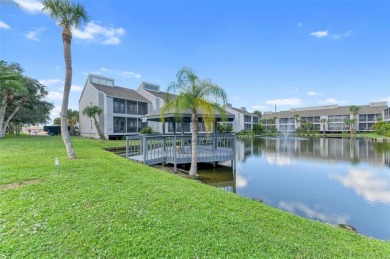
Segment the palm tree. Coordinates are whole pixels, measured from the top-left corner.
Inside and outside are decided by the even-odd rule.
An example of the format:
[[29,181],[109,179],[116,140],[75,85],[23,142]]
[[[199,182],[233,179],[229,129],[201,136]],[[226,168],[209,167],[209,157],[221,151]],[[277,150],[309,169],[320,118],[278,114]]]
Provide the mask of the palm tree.
[[221,101],[224,106],[227,102],[227,97],[226,93],[222,88],[215,84],[210,80],[200,80],[196,73],[191,69],[187,67],[184,67],[179,70],[176,76],[178,82],[173,82],[168,86],[167,93],[173,92],[178,94],[174,99],[168,100],[161,110],[161,119],[164,124],[164,114],[169,112],[182,113],[187,110],[190,110],[191,114],[192,130],[192,137],[191,141],[192,151],[191,165],[189,173],[190,176],[197,176],[197,146],[198,124],[198,111],[203,120],[207,132],[211,132],[212,127],[211,126],[215,120],[215,114],[217,110],[221,115],[225,115],[225,111],[217,101]]
[[320,121],[322,125],[323,133],[323,137],[325,137],[325,125],[328,121],[328,120],[324,118],[320,120]]
[[75,133],[75,127],[79,121],[79,111],[70,109],[68,109],[68,123],[70,127],[74,135]]
[[356,115],[360,109],[360,107],[355,105],[353,105],[349,107],[349,110],[352,115],[353,115],[352,120],[353,120],[353,124],[348,124],[350,127],[351,133],[351,137],[354,132],[354,127],[353,127],[356,121]]
[[350,128],[350,136],[352,139],[354,131],[354,126],[356,122],[356,118],[352,118],[354,119],[349,119],[344,121],[344,123],[348,125]]
[[70,139],[67,120],[69,96],[72,82],[72,71],[71,48],[72,33],[71,29],[79,27],[82,22],[88,22],[88,16],[84,6],[78,3],[76,5],[68,0],[45,0],[41,2],[44,6],[42,11],[47,11],[50,15],[52,19],[56,20],[58,25],[62,28],[62,35],[64,52],[65,66],[65,78],[63,98],[61,110],[61,126],[62,138],[67,150],[68,157],[72,159],[76,157],[72,143]]
[[101,140],[105,140],[105,137],[101,130],[100,126],[98,122],[97,117],[100,116],[103,111],[100,107],[96,106],[88,106],[82,111],[83,115],[87,115],[89,118],[93,118],[95,127],[98,132],[99,136]]

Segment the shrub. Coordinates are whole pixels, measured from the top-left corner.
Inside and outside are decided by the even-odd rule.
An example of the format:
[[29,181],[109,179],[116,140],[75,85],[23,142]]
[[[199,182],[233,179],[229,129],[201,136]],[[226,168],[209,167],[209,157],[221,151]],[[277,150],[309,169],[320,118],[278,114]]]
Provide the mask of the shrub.
[[146,127],[142,129],[141,129],[140,133],[143,134],[152,134],[153,132],[153,128],[149,126]]

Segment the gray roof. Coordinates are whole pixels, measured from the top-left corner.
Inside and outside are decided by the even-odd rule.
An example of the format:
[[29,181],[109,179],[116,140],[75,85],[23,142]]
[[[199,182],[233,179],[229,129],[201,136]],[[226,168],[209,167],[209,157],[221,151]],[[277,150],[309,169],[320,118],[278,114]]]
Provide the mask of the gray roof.
[[94,83],[91,83],[97,90],[102,92],[111,97],[115,97],[123,99],[138,101],[143,102],[150,102],[146,98],[139,94],[137,91],[127,88],[116,86],[113,87]]
[[[283,118],[294,118],[296,114],[302,117],[320,116],[322,115],[326,116],[333,115],[350,115],[349,106],[340,106],[335,105],[331,106],[326,106],[322,109],[319,107],[296,109],[292,109],[289,111],[282,111],[274,113],[275,112],[264,114],[261,119],[269,119],[274,117]],[[361,105],[359,110],[357,114],[381,114],[383,110],[389,107],[386,105],[377,105],[379,106],[371,105]]]
[[[167,93],[165,92],[157,91],[159,92],[155,91],[144,89],[144,90],[153,95],[156,97],[157,97],[165,101],[166,97],[167,97]],[[168,94],[169,99],[172,99],[176,97],[177,95],[169,93]]]
[[236,111],[241,113],[245,115],[252,116],[256,116],[256,117],[258,116],[253,113],[251,113],[245,110],[232,107],[228,107],[228,108]]
[[[190,110],[186,110],[186,111],[181,113],[180,116],[175,116],[178,114],[174,112],[172,112],[166,113],[164,117],[167,119],[171,118],[180,117],[184,118],[185,119],[191,119],[191,112]],[[150,120],[159,120],[161,116],[160,113],[160,111],[154,111],[144,115]],[[228,112],[226,112],[226,118],[229,122],[230,121],[234,120],[235,116],[235,115]],[[217,111],[215,111],[215,116],[218,122],[221,118],[222,117],[220,113]],[[198,112],[198,115],[200,115],[200,112]],[[199,116],[200,118],[202,117],[200,116]]]

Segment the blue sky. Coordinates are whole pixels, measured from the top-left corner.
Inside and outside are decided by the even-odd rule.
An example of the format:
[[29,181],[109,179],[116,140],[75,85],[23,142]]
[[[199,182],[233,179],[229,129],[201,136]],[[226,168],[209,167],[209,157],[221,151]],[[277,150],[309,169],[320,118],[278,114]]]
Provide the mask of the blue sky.
[[[196,70],[201,79],[210,78],[227,91],[229,101],[235,107],[245,107],[249,110],[272,111],[276,102],[278,111],[293,108],[332,104],[347,105],[358,105],[376,101],[390,101],[390,1],[385,1],[106,1],[80,1],[85,7],[90,17],[89,23],[73,31],[72,51],[73,65],[73,83],[69,107],[78,110],[78,100],[89,72],[115,78],[116,85],[136,89],[143,80],[159,84],[164,91],[182,66],[188,66]],[[64,70],[63,48],[60,29],[48,15],[41,12],[42,7],[40,1],[17,0],[22,8],[2,6],[0,16],[0,55],[3,60],[20,63],[25,70],[25,74],[44,83],[50,92],[48,98],[56,105],[51,118],[59,116],[63,88]]]

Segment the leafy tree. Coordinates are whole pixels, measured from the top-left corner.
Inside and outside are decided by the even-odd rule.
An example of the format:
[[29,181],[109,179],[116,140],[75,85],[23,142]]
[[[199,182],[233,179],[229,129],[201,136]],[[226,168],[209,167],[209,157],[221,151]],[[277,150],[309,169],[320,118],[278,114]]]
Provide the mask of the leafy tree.
[[262,117],[262,112],[257,110],[256,109],[253,113],[260,118]]
[[54,106],[52,103],[45,101],[45,97],[46,97],[48,93],[45,86],[38,81],[24,76],[22,82],[26,89],[23,95],[19,95],[14,98],[15,102],[12,102],[9,107],[16,108],[17,104],[21,102],[23,103],[18,112],[12,117],[11,121],[17,124],[19,123],[31,125],[42,124],[46,124],[50,119],[50,113]]
[[233,129],[232,128],[230,125],[222,124],[218,124],[217,127],[217,132],[220,133],[228,133],[232,132]]
[[49,119],[49,114],[53,107],[53,104],[45,101],[45,97],[48,93],[43,85],[36,80],[22,75],[23,70],[18,63],[8,63],[4,61],[0,61],[0,138],[4,137],[6,128],[8,127],[11,122],[17,125],[21,123],[26,124],[33,124],[46,123]]
[[264,131],[264,126],[261,124],[256,124],[253,126],[253,130],[255,134],[262,134]]
[[[172,82],[167,89],[167,97],[170,92],[178,92],[178,95],[174,99],[168,100],[161,110],[161,117],[163,124],[165,120],[163,115],[169,112],[174,112],[180,114],[188,110],[191,112],[192,132],[192,138],[191,142],[192,146],[192,152],[191,165],[189,173],[190,176],[197,176],[197,147],[198,125],[198,111],[202,118],[206,127],[206,132],[211,132],[213,122],[215,121],[215,112],[217,111],[225,116],[225,111],[217,101],[222,101],[222,105],[226,105],[227,101],[227,97],[226,93],[222,88],[215,84],[210,80],[201,80],[193,70],[184,66],[183,68],[179,70],[176,76],[178,82]],[[209,100],[215,100],[213,102]]]
[[72,29],[77,28],[84,22],[88,22],[88,16],[84,6],[78,3],[76,5],[69,0],[43,0],[42,3],[44,7],[42,11],[47,11],[62,29],[62,36],[64,52],[65,66],[66,67],[64,88],[62,105],[61,110],[61,135],[67,150],[68,157],[72,159],[76,157],[69,133],[67,119],[69,97],[72,81],[72,68],[71,51]]
[[23,101],[18,102],[16,106],[8,114],[6,117],[6,112],[11,109],[9,107],[12,102],[17,103],[14,101],[15,95],[23,94],[26,90],[22,83],[23,78],[22,73],[23,71],[19,64],[15,63],[8,64],[8,63],[2,60],[0,62],[0,138],[4,137],[6,129],[12,118],[20,108],[23,104]]
[[61,125],[61,119],[62,118],[58,117],[54,119],[53,124],[55,125],[59,125],[57,126]]
[[98,122],[98,116],[100,116],[103,111],[100,107],[96,106],[87,106],[83,111],[83,115],[87,115],[89,118],[93,118],[95,127],[97,129],[99,136],[101,140],[105,140],[105,137],[101,130],[100,126]]

